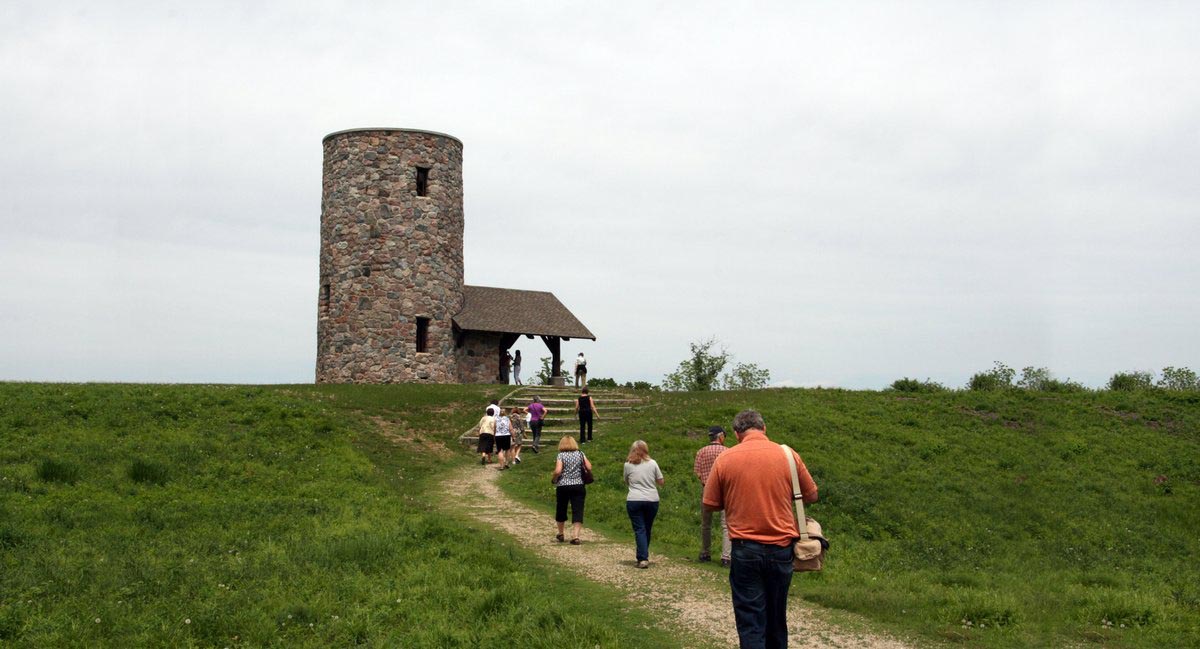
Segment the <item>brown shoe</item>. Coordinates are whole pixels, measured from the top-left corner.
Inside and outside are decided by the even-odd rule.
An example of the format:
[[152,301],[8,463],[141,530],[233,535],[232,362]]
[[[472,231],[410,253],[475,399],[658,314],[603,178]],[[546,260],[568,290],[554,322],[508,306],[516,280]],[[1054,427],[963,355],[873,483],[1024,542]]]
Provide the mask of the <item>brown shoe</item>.
[[570,544],[575,545],[580,545],[582,541],[578,538],[573,538],[570,542]]
[[561,543],[565,541],[565,538],[563,534],[560,533],[555,536],[557,542]]

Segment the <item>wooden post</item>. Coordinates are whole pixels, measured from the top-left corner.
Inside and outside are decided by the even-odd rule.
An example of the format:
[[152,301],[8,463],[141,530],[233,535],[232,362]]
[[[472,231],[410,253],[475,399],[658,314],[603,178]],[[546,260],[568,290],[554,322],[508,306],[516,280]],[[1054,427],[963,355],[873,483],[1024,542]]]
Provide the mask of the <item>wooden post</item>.
[[[551,365],[551,370],[552,384],[559,385],[563,385],[560,368],[561,363],[560,356],[561,339],[556,336],[540,336],[552,354]],[[560,380],[555,381],[556,378]]]

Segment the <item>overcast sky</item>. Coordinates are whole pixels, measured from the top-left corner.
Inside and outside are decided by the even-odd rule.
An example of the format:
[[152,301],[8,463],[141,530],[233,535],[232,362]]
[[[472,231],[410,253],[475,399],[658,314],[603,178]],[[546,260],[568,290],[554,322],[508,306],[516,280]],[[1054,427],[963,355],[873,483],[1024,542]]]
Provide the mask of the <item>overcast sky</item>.
[[[766,366],[777,384],[879,388],[904,375],[959,385],[997,359],[1015,367],[1047,366],[1058,376],[1101,386],[1114,371],[1200,365],[1200,269],[1200,3],[941,3],[465,3],[21,2],[0,2],[0,268],[0,380],[311,383],[315,364],[322,136],[334,131],[374,125],[448,132],[464,142],[467,284],[553,291],[599,338],[564,344],[564,357],[586,351],[594,375],[657,382],[687,355],[689,342],[715,335],[739,360]],[[547,355],[541,342],[521,340],[527,359]]]

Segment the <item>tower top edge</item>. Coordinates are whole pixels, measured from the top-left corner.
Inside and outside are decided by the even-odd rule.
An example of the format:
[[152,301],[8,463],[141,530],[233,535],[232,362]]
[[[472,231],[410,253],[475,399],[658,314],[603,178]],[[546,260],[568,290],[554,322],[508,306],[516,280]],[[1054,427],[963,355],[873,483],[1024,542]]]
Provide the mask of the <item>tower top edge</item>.
[[435,131],[419,129],[390,127],[364,127],[341,130],[330,133],[322,138],[322,143],[332,138],[343,135],[352,133],[369,132],[399,132],[431,135],[450,139],[458,142],[461,147],[464,143],[458,138],[448,134]]

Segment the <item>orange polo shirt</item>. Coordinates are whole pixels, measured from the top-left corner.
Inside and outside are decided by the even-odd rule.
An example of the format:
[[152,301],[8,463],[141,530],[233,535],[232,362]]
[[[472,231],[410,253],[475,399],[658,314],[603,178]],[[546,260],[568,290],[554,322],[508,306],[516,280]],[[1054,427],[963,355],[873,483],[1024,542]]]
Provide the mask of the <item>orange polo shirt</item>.
[[[709,507],[724,510],[730,537],[774,545],[788,545],[799,536],[795,523],[790,472],[787,461],[778,444],[767,439],[765,432],[753,429],[746,432],[737,445],[724,451],[716,460],[705,486],[702,502]],[[817,501],[818,488],[799,455],[793,451],[797,464],[798,477],[804,503]]]

